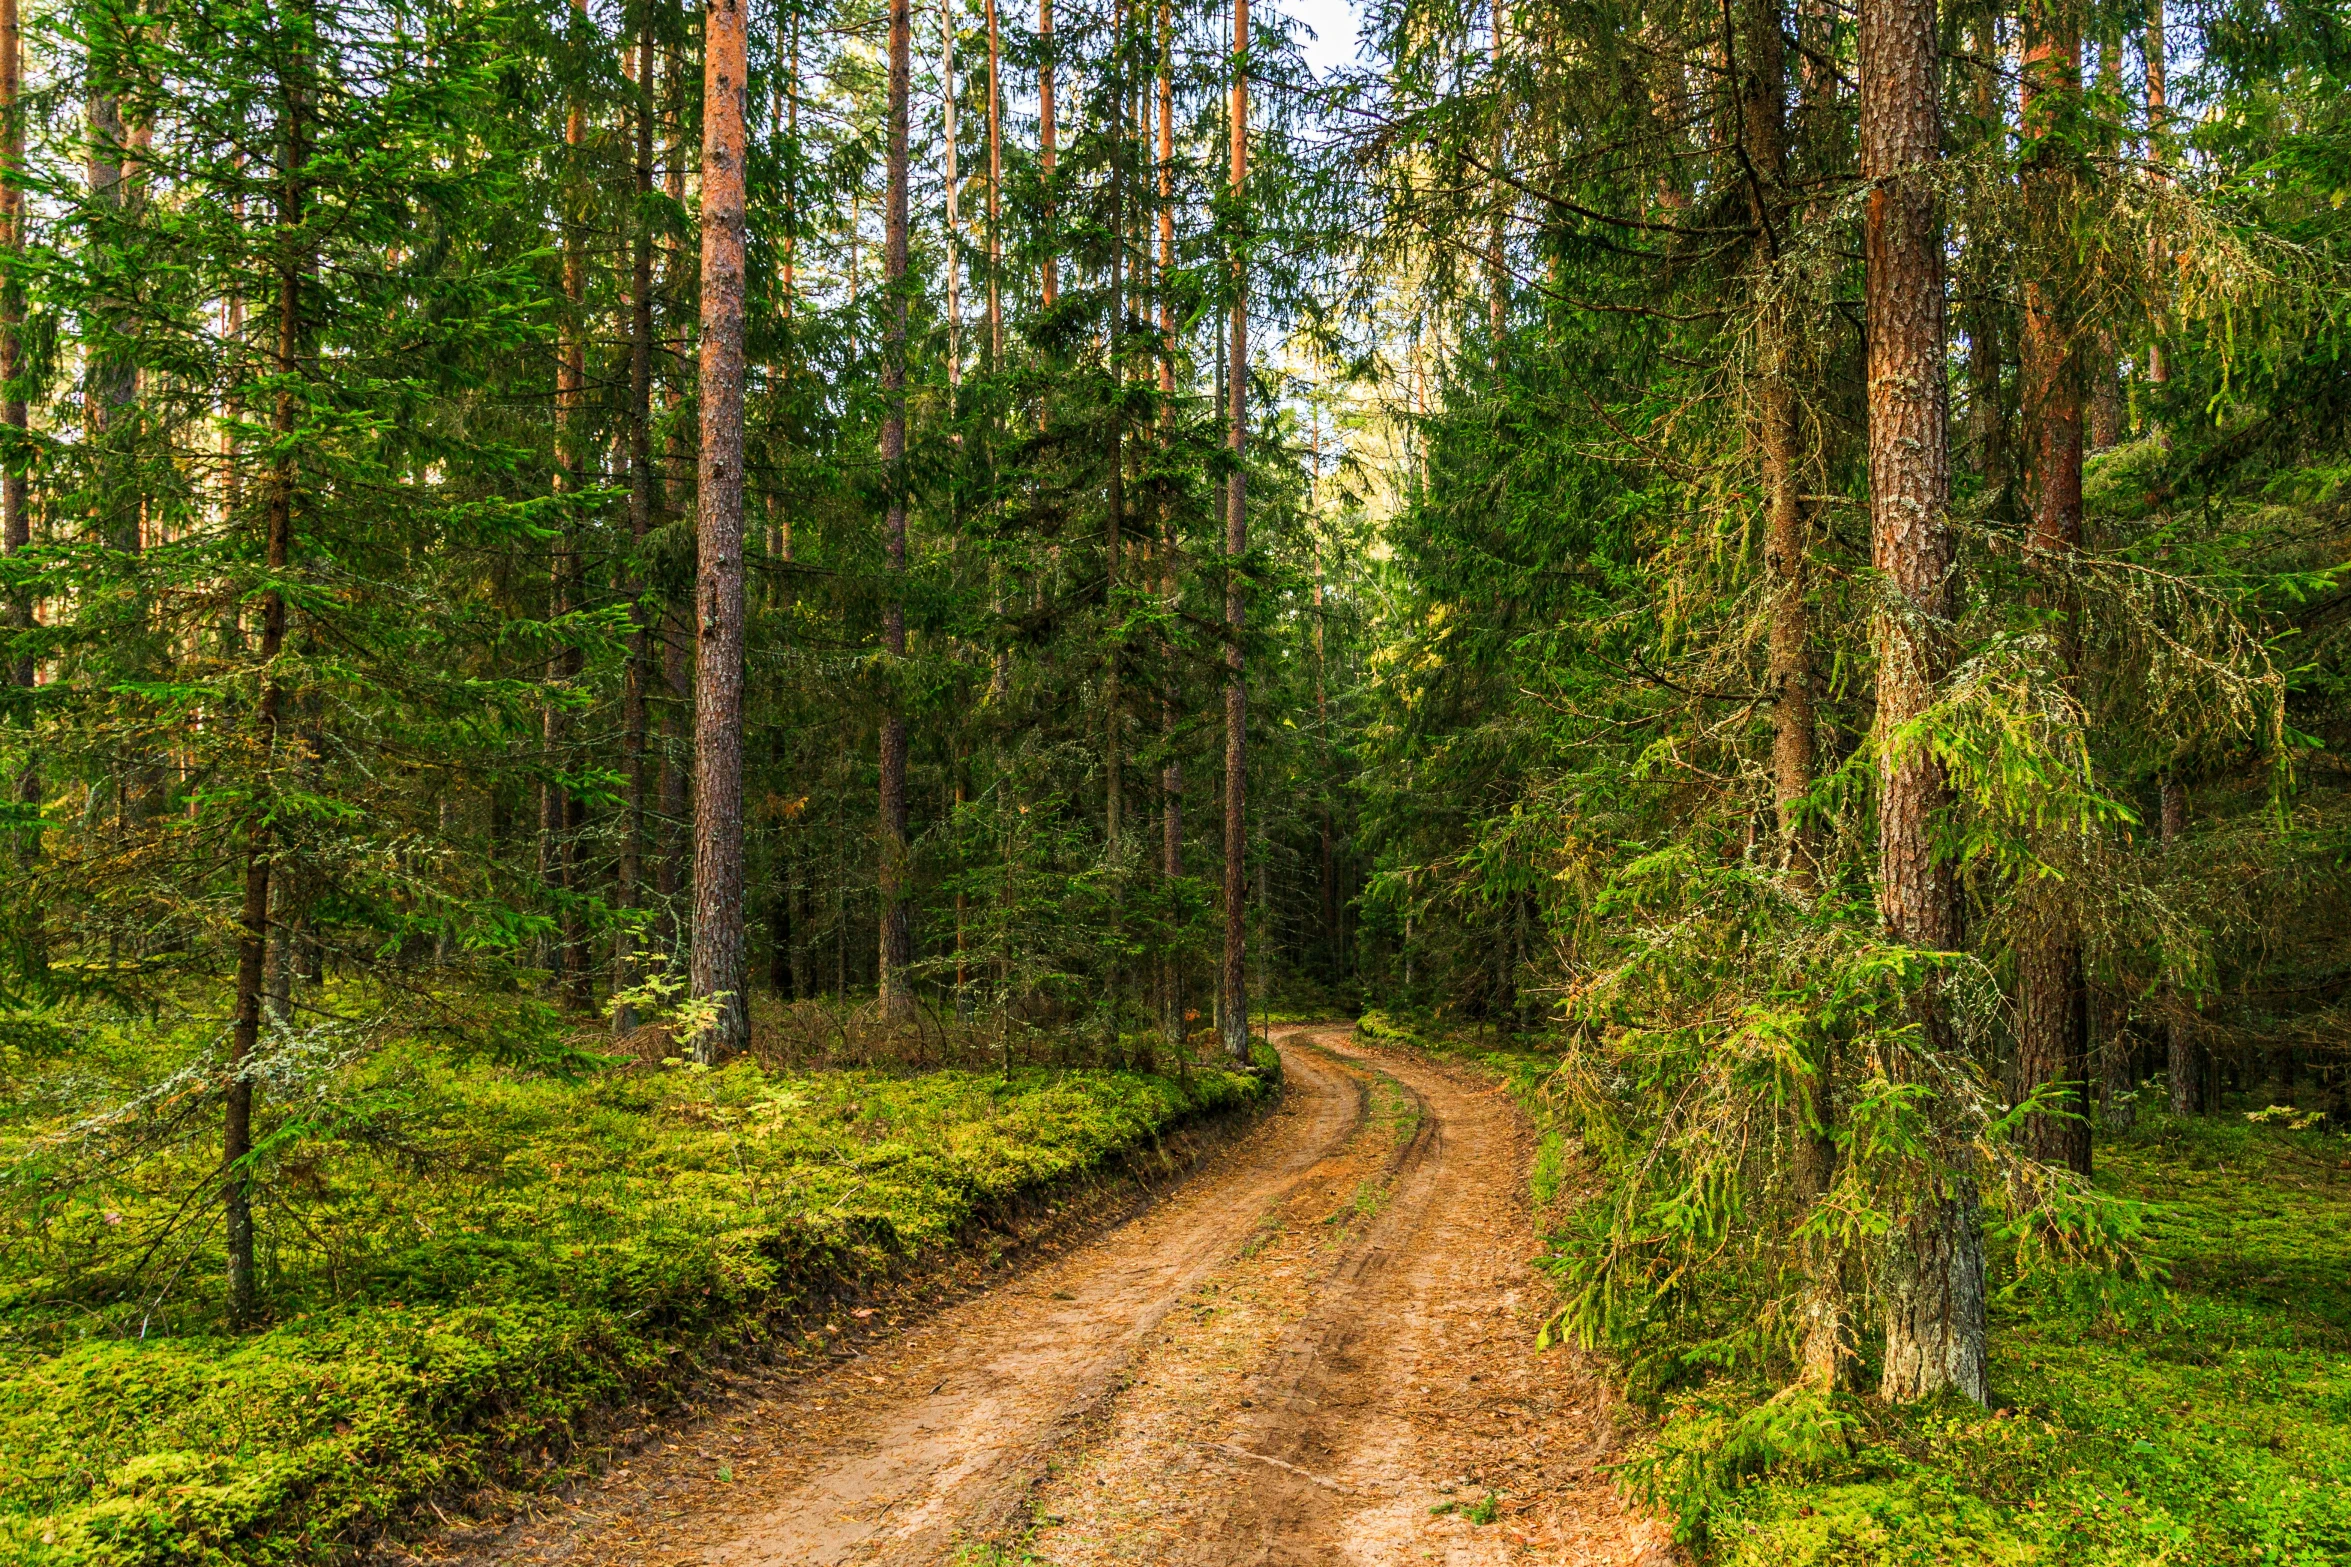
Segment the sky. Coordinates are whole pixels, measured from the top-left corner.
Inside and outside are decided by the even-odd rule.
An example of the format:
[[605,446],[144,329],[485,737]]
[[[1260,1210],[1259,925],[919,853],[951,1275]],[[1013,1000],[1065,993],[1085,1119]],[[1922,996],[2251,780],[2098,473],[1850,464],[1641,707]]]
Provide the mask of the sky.
[[1313,41],[1304,43],[1304,56],[1319,76],[1334,68],[1354,63],[1357,41],[1356,15],[1350,0],[1279,0],[1279,9],[1302,23],[1316,35]]

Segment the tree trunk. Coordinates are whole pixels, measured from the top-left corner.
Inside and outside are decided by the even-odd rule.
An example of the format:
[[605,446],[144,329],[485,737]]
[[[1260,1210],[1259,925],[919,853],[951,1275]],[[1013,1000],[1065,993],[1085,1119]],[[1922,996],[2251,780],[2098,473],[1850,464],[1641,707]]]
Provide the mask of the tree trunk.
[[[87,117],[86,184],[92,206],[120,214],[132,196],[124,162],[126,130],[117,98],[100,86],[111,68],[93,47]],[[102,339],[90,349],[85,372],[84,416],[90,445],[101,452],[112,442],[128,439],[130,433],[123,428],[124,414],[136,398],[136,368],[118,346]],[[110,489],[101,500],[102,534],[108,548],[127,553],[139,552],[143,542],[138,505]],[[129,322],[115,321],[115,330],[129,330]]]
[[[250,1070],[263,1020],[275,843],[266,815],[247,825],[240,938],[223,1141],[229,1312],[233,1325],[249,1325],[259,1312],[252,1212],[255,1086]],[[291,383],[300,372],[301,289],[309,261],[303,250],[304,192],[299,177],[306,155],[302,114],[306,104],[304,85],[287,81],[276,202],[278,232],[276,370],[285,381],[277,395],[272,422],[275,443],[265,507],[265,561],[274,581],[291,561],[295,479],[295,440],[301,405]],[[258,653],[262,675],[254,712],[256,752],[265,768],[274,764],[283,694],[273,663],[283,650],[287,618],[285,596],[274,587],[264,592]]]
[[[2160,171],[2166,159],[2169,115],[2167,97],[2167,56],[2164,0],[2148,0],[2143,45],[2146,104],[2146,160],[2158,181],[2164,178]],[[2146,350],[2146,379],[2150,385],[2161,385],[2168,381],[2168,369],[2161,342],[2151,339]],[[2160,240],[2151,233],[2148,242],[2153,259],[2161,261]]]
[[[2010,464],[2001,388],[2001,270],[1996,244],[1984,224],[1969,232],[1965,328],[1969,343],[1969,434],[1985,491],[1998,491],[2010,481]],[[1976,132],[1979,145],[1990,148],[2003,147],[2005,136],[1996,13],[1986,12],[1975,20],[1973,37]]]
[[960,224],[959,220],[957,98],[955,74],[955,0],[941,0],[942,48],[941,58],[945,224],[943,248],[948,339],[947,373],[950,417],[954,411],[955,393],[960,383],[961,355],[960,276]]
[[1507,155],[1506,106],[1503,79],[1506,13],[1503,0],[1490,0],[1490,69],[1494,108],[1493,156],[1495,176],[1489,183],[1489,200],[1492,204],[1487,241],[1488,324],[1491,359],[1498,394],[1505,369],[1509,292],[1505,250],[1506,222],[1512,192],[1501,176]]
[[[987,191],[988,267],[987,307],[991,374],[1000,368],[1003,355],[1000,273],[1001,259],[1000,198],[1002,175],[1000,60],[999,21],[996,0],[985,0],[985,17],[988,40],[988,64],[987,68],[989,167]],[[1003,655],[999,653],[996,663],[1000,677],[1003,669]]]
[[2091,990],[2091,1009],[2100,1079],[2100,1109],[2104,1124],[2112,1130],[2127,1130],[2135,1120],[2134,1082],[2132,1072],[2132,1041],[2128,1032],[2129,1005],[2123,992],[2103,984]]
[[1240,562],[1247,550],[1245,470],[1247,358],[1246,182],[1248,138],[1248,0],[1233,0],[1232,77],[1229,126],[1231,190],[1236,230],[1228,236],[1231,290],[1228,448],[1232,464],[1226,500],[1226,588],[1223,944],[1218,1014],[1223,1046],[1230,1059],[1245,1064],[1249,1057],[1246,972],[1246,696],[1242,645],[1245,585]]
[[[1114,866],[1120,855],[1124,816],[1121,679],[1124,644],[1121,572],[1125,499],[1125,430],[1122,416],[1113,412],[1105,518],[1105,613],[1108,634],[1103,689],[1103,760],[1105,776],[1105,840],[1108,857]],[[1119,173],[1124,160],[1113,157],[1111,175],[1112,246],[1109,260],[1106,359],[1114,387],[1124,390],[1123,344],[1124,281],[1122,259],[1125,233],[1123,184]]]
[[[2213,1108],[2203,1091],[2202,1052],[2191,1026],[2178,1016],[2181,1005],[2176,988],[2167,982],[2162,989],[2165,998],[2166,1064],[2170,1112],[2182,1116]],[[2176,860],[2186,828],[2188,804],[2186,788],[2176,775],[2167,771],[2160,779],[2159,839],[2167,859]]]
[[[784,166],[784,223],[780,309],[788,344],[796,301],[797,241],[801,219],[797,175],[802,150],[798,134],[798,105],[800,93],[800,12],[795,8],[789,12],[788,42],[783,22],[779,19],[779,46],[788,50],[785,69],[778,85],[778,96],[783,102]],[[787,346],[783,372],[788,386],[797,372],[792,349]]]
[[1757,441],[1768,511],[1766,570],[1771,617],[1768,687],[1774,706],[1774,796],[1784,860],[1802,883],[1810,885],[1812,856],[1799,816],[1799,803],[1812,788],[1815,738],[1806,588],[1809,546],[1800,482],[1801,430],[1793,363],[1795,346],[1790,307],[1776,296],[1774,272],[1787,237],[1786,74],[1779,0],[1747,0],[1738,78],[1748,208],[1760,239],[1752,263],[1758,297]]
[[[1791,306],[1778,295],[1777,269],[1793,214],[1788,198],[1787,76],[1780,0],[1747,0],[1739,46],[1737,79],[1749,214],[1759,237],[1752,269],[1758,294],[1756,432],[1768,517],[1765,567],[1770,616],[1767,684],[1774,710],[1773,784],[1781,859],[1793,884],[1809,894],[1816,874],[1812,835],[1801,817],[1801,804],[1813,786],[1815,735],[1808,602],[1808,522],[1800,493],[1801,429],[1796,387]],[[1826,1038],[1814,1041],[1813,1060],[1798,1087],[1794,1177],[1796,1202],[1808,1211],[1827,1196],[1834,1170],[1832,1059]],[[1843,1306],[1837,1258],[1826,1245],[1813,1245],[1804,1260],[1802,1380],[1824,1391],[1837,1385],[1844,1356]]]
[[[1175,352],[1172,46],[1172,0],[1160,0],[1158,12],[1157,71],[1158,136],[1157,169],[1159,252],[1155,277],[1160,341],[1159,374],[1161,440],[1172,415],[1175,387]],[[1178,728],[1175,650],[1171,635],[1163,630],[1159,641],[1162,665],[1161,872],[1170,889],[1182,875],[1183,770],[1177,747]],[[1161,1036],[1180,1062],[1187,1039],[1182,959],[1172,941],[1161,944]],[[1176,525],[1171,503],[1163,487],[1160,499],[1158,525],[1162,567],[1161,594],[1169,625],[1180,609]]]
[[1337,984],[1341,974],[1342,955],[1339,937],[1339,897],[1334,820],[1331,799],[1335,770],[1330,741],[1330,719],[1327,689],[1327,649],[1324,588],[1319,548],[1316,553],[1316,574],[1312,589],[1314,685],[1320,778],[1318,782],[1318,853],[1317,876],[1325,977],[1327,982]]
[[[1902,743],[1901,730],[1929,709],[1945,667],[1954,545],[1949,520],[1941,250],[1933,181],[1939,151],[1936,10],[1932,0],[1864,0],[1860,24],[1861,172],[1868,189],[1864,228],[1870,497],[1873,558],[1889,601],[1878,615],[1879,907],[1891,938],[1910,947],[1945,951],[1958,945],[1958,907],[1952,870],[1934,852],[1933,827],[1949,793],[1942,769],[1925,746]],[[1885,1397],[1902,1402],[1954,1386],[1980,1403],[1987,1399],[1982,1241],[1973,1172],[1960,1151],[1947,1172],[1925,1177],[1893,1229],[1887,1255]],[[1917,994],[1928,1052],[1950,1049],[1939,998],[1930,985]],[[1946,1128],[1946,1140],[1963,1150],[1965,1141]]]
[[1055,43],[1051,0],[1039,0],[1039,32],[1040,66],[1039,79],[1041,168],[1045,193],[1044,217],[1045,239],[1041,278],[1043,308],[1050,313],[1058,298],[1058,270],[1054,239],[1055,204],[1053,198],[1056,164]]
[[[559,700],[579,677],[583,662],[578,649],[560,645],[550,661],[548,676],[556,698],[543,706],[540,878],[555,893],[558,935],[550,945],[547,963],[563,1003],[585,1011],[588,980],[580,916],[573,897],[579,858],[578,831],[581,806],[558,775],[564,770],[569,746],[569,714]],[[585,129],[585,113],[576,99],[567,108],[564,137],[565,155],[558,186],[562,262],[554,442],[556,492],[566,495],[579,493],[582,477],[578,423],[585,386],[584,343],[585,258],[581,228],[578,160]],[[579,580],[578,554],[572,536],[573,518],[561,513],[549,561],[550,618],[560,620],[572,610]],[[585,0],[573,0],[574,14],[584,26]]]
[[[24,138],[21,92],[21,26],[18,0],[0,0],[0,248],[14,258],[23,248],[24,195],[22,185]],[[0,423],[20,433],[27,427],[27,401],[22,387],[24,298],[20,283],[0,279]],[[0,472],[0,552],[13,557],[30,547],[27,470],[13,459]],[[13,786],[18,804],[37,809],[43,793],[38,761],[28,759]],[[20,634],[34,626],[34,595],[26,592],[12,595],[6,607],[8,628]],[[9,657],[7,678],[16,689],[29,691],[35,684],[35,664],[29,652],[18,650]],[[30,865],[40,857],[41,837],[37,831],[22,834],[16,847],[20,863]],[[26,911],[35,955],[46,947],[39,934],[40,908]]]
[[[2071,686],[2081,678],[2067,567],[2081,542],[2083,438],[2082,368],[2073,305],[2078,283],[2062,257],[2066,252],[2081,115],[2079,35],[2063,0],[2029,0],[2024,9],[2023,121],[2027,152],[2023,179],[2030,224],[2022,360],[2025,426],[2033,464],[2032,518],[2025,549],[2041,566],[2033,601],[2050,616],[2063,678]],[[2022,997],[2016,1070],[2019,1096],[2056,1089],[2053,1113],[2029,1115],[2022,1129],[2021,1144],[2033,1157],[2089,1174],[2087,1007],[2078,932],[2063,895],[2047,882],[2040,884],[2018,953]]]
[[908,726],[896,684],[908,654],[903,591],[907,553],[906,366],[908,223],[908,130],[910,83],[911,15],[909,0],[889,0],[889,38],[883,391],[886,403],[880,454],[888,495],[885,535],[887,564],[893,585],[884,613],[884,642],[891,684],[881,730],[879,807],[881,838],[878,985],[884,1017],[895,1024],[911,1021],[916,1011],[912,987],[911,876],[907,786]]
[[703,233],[699,367],[700,459],[698,471],[697,653],[695,686],[694,913],[690,994],[719,1005],[717,1022],[693,1041],[696,1060],[712,1065],[745,1046],[748,1036],[742,801],[744,584],[743,466],[746,38],[745,0],[712,0],[705,12],[705,71],[701,217]]
[[[643,875],[649,787],[647,744],[648,695],[654,672],[649,624],[639,563],[651,527],[654,485],[651,451],[650,414],[653,338],[652,239],[645,213],[653,182],[653,47],[649,18],[640,21],[635,64],[636,97],[626,336],[630,353],[626,418],[631,564],[623,579],[630,598],[630,635],[622,692],[622,744],[626,794],[618,864],[616,901],[623,917],[616,930],[612,981],[615,992],[635,985],[635,932],[627,917],[643,906]],[[616,1038],[638,1025],[633,1009],[618,1004],[612,1017]]]
[[[2123,409],[2115,338],[2108,328],[2101,326],[2091,335],[2084,370],[2088,379],[2088,449],[2094,453],[2110,449],[2123,438]],[[2099,93],[2102,102],[2122,102],[2122,93],[2120,33],[2110,33],[2100,42]],[[2096,152],[2101,159],[2112,161],[2120,150],[2116,136],[2102,125],[2098,132]]]
[[[676,915],[685,894],[692,853],[691,788],[694,765],[688,719],[694,702],[694,631],[679,595],[665,591],[658,622],[662,682],[667,692],[660,713],[661,767],[656,882],[663,944],[673,960],[680,952],[683,938]],[[664,192],[673,202],[684,203],[686,146],[678,119],[684,90],[683,66],[674,52],[663,51]],[[690,466],[682,421],[672,418],[665,436],[661,481],[664,516],[673,518],[683,512],[690,490],[686,478]],[[682,244],[672,239],[663,244],[663,285],[672,300],[680,296],[686,260]],[[667,410],[673,415],[683,398],[673,384],[664,391]],[[690,348],[681,311],[677,357],[681,362]]]

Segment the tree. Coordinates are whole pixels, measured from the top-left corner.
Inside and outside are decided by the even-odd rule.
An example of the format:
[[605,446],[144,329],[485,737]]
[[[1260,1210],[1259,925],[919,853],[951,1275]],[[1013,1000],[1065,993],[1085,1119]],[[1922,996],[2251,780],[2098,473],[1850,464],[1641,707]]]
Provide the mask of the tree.
[[1246,960],[1247,824],[1247,697],[1242,639],[1246,606],[1243,562],[1248,550],[1246,453],[1248,400],[1247,195],[1249,128],[1249,0],[1233,0],[1229,195],[1230,340],[1228,366],[1228,448],[1232,459],[1225,504],[1225,686],[1223,939],[1218,1008],[1219,1028],[1228,1057],[1246,1062],[1249,1050]]
[[[911,0],[889,0],[883,395],[885,406],[880,455],[887,510],[883,536],[887,570],[893,579],[904,579],[907,562],[906,386],[909,193],[908,125],[911,84]],[[891,684],[880,732],[880,931],[879,982],[883,1012],[893,1023],[909,1022],[913,1015],[909,811],[907,795],[908,725],[896,684],[908,652],[905,604],[901,587],[887,601],[883,614],[883,650],[890,666],[884,674]]]
[[[2077,686],[2082,672],[2068,570],[2082,542],[2083,337],[2074,321],[2082,283],[2070,258],[2083,135],[2079,31],[2070,6],[2029,0],[2024,7],[2023,128],[2026,142],[2024,180],[2034,271],[2024,282],[2023,417],[2031,459],[2032,520],[2025,546],[2043,565],[2033,597],[2047,617],[2058,679]],[[2090,1153],[2087,1090],[2089,1075],[2088,1008],[2080,946],[2072,911],[2057,898],[2041,898],[2031,909],[2019,952],[2021,998],[2017,1074],[2020,1095],[2046,1094],[2051,1109],[2026,1118],[2025,1144],[2038,1157],[2088,1173]]]
[[743,460],[745,204],[745,96],[747,92],[747,20],[742,0],[717,0],[705,10],[702,184],[702,274],[698,412],[701,424],[696,602],[693,997],[716,1006],[715,1020],[694,1041],[697,1058],[712,1063],[741,1048],[748,1034],[748,1000],[745,952],[742,787],[744,612]]
[[[1935,818],[1949,807],[1943,770],[1915,730],[1945,672],[1952,605],[1941,254],[1933,184],[1940,138],[1935,10],[1921,0],[1873,0],[1862,12],[1860,42],[1861,174],[1870,185],[1864,226],[1868,324],[1869,460],[1872,549],[1886,599],[1878,616],[1879,908],[1892,939],[1925,953],[1949,952],[1960,944],[1953,870],[1935,843]],[[1983,1264],[1974,1173],[1962,1155],[1950,1168],[1925,1170],[1889,1242],[1884,1395],[1897,1403],[1953,1387],[1981,1404],[1988,1399]],[[1927,1062],[1949,1058],[1952,1044],[1931,979],[1916,994],[1917,1024]]]

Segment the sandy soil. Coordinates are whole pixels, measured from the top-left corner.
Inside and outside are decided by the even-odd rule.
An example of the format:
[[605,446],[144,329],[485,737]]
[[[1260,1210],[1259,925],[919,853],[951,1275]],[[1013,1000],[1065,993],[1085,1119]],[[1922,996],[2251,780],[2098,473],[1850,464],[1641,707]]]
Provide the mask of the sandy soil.
[[1138,1216],[823,1373],[767,1385],[697,1425],[671,1432],[567,1504],[424,1555],[473,1563],[749,1567],[845,1563],[1478,1563],[1512,1561],[1664,1564],[1672,1559],[1655,1528],[1626,1514],[1595,1467],[1617,1444],[1606,1387],[1566,1353],[1533,1350],[1543,1289],[1526,1261],[1535,1244],[1524,1195],[1528,1132],[1511,1105],[1485,1082],[1410,1053],[1368,1050],[1336,1027],[1279,1033],[1288,1088],[1281,1107]]

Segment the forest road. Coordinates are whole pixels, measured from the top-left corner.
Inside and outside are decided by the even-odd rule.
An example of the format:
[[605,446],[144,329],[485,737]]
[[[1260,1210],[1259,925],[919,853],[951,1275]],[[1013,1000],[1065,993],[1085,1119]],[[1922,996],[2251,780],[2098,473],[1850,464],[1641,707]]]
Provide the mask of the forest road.
[[1545,1292],[1527,1260],[1535,1245],[1524,1177],[1534,1144],[1522,1117],[1490,1080],[1407,1051],[1367,1047],[1339,1026],[1276,1030],[1288,1086],[1281,1106],[1136,1217],[843,1363],[731,1406],[613,1472],[569,1507],[515,1524],[461,1554],[472,1561],[588,1567],[814,1567],[818,1564],[1169,1563],[1667,1563],[1662,1533],[1624,1511],[1595,1467],[1618,1442],[1606,1385],[1568,1353],[1533,1349]]

